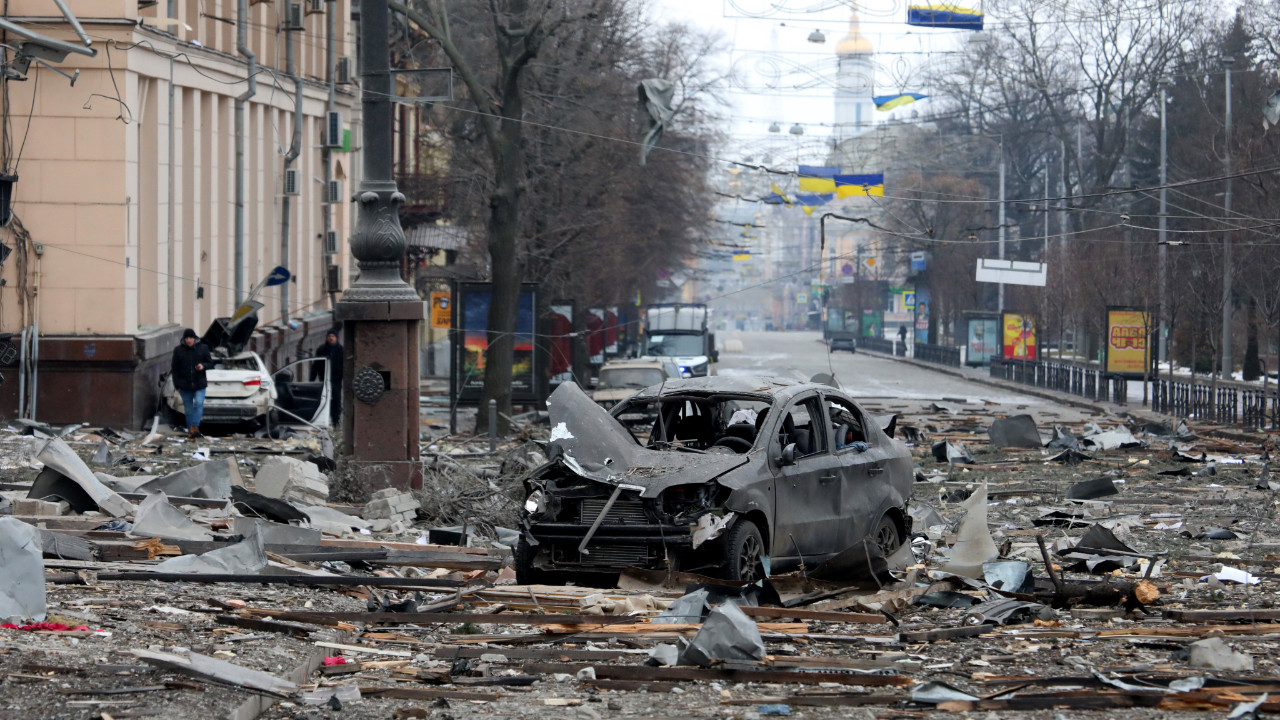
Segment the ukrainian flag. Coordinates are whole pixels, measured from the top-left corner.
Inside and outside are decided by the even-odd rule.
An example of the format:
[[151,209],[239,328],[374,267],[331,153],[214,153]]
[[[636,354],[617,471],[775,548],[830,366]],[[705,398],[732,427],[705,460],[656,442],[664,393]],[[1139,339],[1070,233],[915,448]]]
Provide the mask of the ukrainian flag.
[[834,176],[837,197],[841,199],[859,196],[884,196],[884,176],[882,172],[874,174],[844,174]]
[[931,4],[927,5],[912,5],[908,7],[907,25],[927,27],[982,31],[983,27],[983,14],[979,11],[951,4]]
[[732,256],[733,261],[748,261],[752,258],[750,252],[745,252],[741,253],[737,253]]
[[776,183],[771,183],[771,193],[762,200],[768,204],[783,204],[789,206],[793,203]]
[[839,167],[808,166],[802,165],[798,167],[799,185],[800,192],[826,194],[834,193],[836,189],[834,178],[840,171]]
[[927,98],[927,95],[916,93],[900,93],[902,94],[877,96],[872,99],[878,111],[889,111],[902,106]]

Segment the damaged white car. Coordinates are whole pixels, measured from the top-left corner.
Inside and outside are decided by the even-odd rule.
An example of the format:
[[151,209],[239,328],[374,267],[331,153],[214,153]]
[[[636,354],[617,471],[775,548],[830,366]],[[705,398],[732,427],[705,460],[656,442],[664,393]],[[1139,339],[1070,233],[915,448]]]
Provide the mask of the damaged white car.
[[[614,575],[628,567],[699,572],[745,583],[804,565],[810,568],[868,540],[887,555],[899,547],[911,531],[907,505],[913,478],[910,450],[878,425],[851,397],[831,386],[773,378],[709,377],[670,381],[641,391],[606,413],[571,382],[560,386],[547,401],[552,427],[547,463],[525,478],[526,499],[515,563],[520,583],[560,580],[567,574]],[[646,432],[633,432],[616,418],[639,411],[654,412],[656,420]]]

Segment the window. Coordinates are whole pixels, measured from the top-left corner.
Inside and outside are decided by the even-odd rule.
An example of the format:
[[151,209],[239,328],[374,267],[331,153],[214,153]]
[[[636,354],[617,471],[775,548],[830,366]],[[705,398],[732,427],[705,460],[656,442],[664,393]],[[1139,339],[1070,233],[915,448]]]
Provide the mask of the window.
[[789,444],[796,444],[796,457],[801,458],[826,452],[829,434],[824,431],[814,431],[821,428],[823,415],[819,401],[815,396],[802,401],[791,407],[784,418],[779,430],[779,445],[784,448]]
[[828,413],[830,418],[833,442],[837,451],[844,449],[855,442],[868,442],[863,416],[857,407],[840,398],[826,397]]

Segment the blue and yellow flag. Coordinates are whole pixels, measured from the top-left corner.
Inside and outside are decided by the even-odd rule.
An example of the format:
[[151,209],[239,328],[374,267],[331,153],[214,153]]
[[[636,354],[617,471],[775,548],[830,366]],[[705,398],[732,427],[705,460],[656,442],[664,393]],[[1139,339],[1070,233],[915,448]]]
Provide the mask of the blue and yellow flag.
[[771,183],[771,191],[770,195],[766,196],[763,201],[769,204],[783,204],[789,206],[793,203],[776,183]]
[[752,258],[750,252],[742,252],[733,254],[732,259],[735,261],[748,261]]
[[874,174],[844,174],[835,176],[836,190],[837,197],[841,199],[858,196],[884,196],[884,176],[882,172]]
[[815,193],[834,193],[837,187],[833,177],[839,173],[840,168],[836,167],[812,166],[800,165],[798,170],[800,192]]
[[872,99],[878,111],[889,111],[928,97],[927,95],[916,93],[902,93],[900,94],[877,96]]
[[980,11],[969,8],[948,4],[929,4],[925,5],[912,5],[908,7],[907,25],[926,27],[982,31],[983,27],[983,16]]

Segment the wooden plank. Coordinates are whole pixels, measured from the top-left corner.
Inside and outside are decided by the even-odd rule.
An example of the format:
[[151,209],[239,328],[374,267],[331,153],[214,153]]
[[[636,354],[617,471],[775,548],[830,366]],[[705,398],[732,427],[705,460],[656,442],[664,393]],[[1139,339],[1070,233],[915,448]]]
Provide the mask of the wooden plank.
[[764,618],[791,618],[798,620],[869,624],[880,624],[889,622],[883,614],[808,610],[793,608],[757,607],[746,606],[741,608],[749,617]]
[[408,687],[393,687],[359,686],[362,697],[378,697],[383,698],[417,700],[452,699],[468,701],[494,701],[503,697],[499,694],[450,690]]
[[709,669],[686,667],[654,667],[639,665],[597,665],[550,663],[526,663],[522,670],[527,674],[549,674],[562,673],[574,675],[584,667],[594,667],[598,679],[626,680],[712,681],[773,683],[817,685],[825,683],[832,683],[845,685],[902,687],[917,682],[911,678],[900,675],[874,675],[868,674],[800,672],[768,669],[750,670]]
[[1280,621],[1280,609],[1242,609],[1220,610],[1190,610],[1172,609],[1163,611],[1162,617],[1179,622],[1198,623],[1257,622],[1271,622]]

